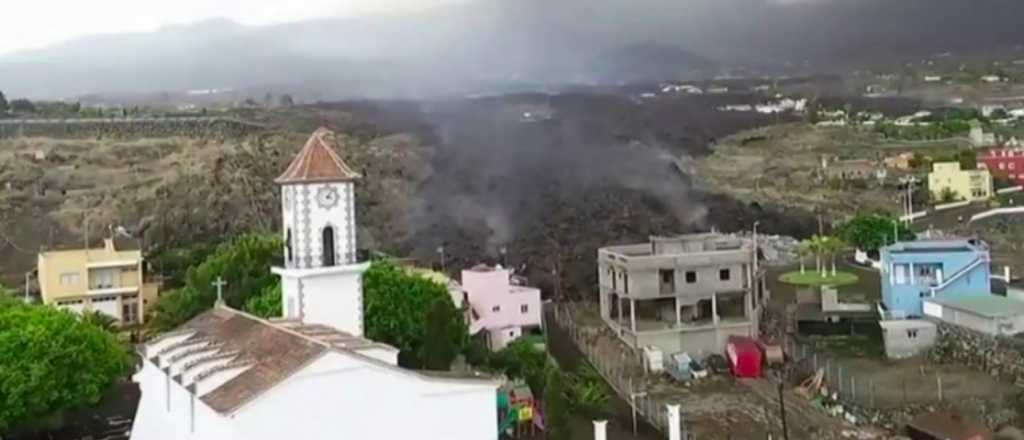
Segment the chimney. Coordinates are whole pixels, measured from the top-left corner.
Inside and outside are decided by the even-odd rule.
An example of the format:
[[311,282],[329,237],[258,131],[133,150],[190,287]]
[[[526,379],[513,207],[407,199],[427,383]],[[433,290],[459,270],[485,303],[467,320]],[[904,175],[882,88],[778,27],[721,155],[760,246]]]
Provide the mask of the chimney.
[[667,422],[669,434],[669,440],[681,440],[680,406],[677,404],[666,404],[667,412]]
[[594,440],[607,440],[607,420],[593,420],[594,430]]
[[105,251],[110,252],[115,252],[115,248],[113,239],[111,238],[105,238],[104,241],[104,247]]

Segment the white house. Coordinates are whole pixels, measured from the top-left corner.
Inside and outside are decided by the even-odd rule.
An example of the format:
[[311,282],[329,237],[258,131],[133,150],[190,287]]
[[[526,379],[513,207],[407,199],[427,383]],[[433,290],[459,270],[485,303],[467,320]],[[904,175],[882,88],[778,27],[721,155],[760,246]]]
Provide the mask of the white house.
[[173,331],[145,344],[140,350],[143,366],[135,377],[143,393],[131,432],[133,440],[373,439],[399,439],[414,438],[480,440],[497,438],[496,397],[497,381],[485,377],[419,372],[397,366],[398,349],[362,338],[362,274],[367,266],[355,257],[354,183],[359,177],[336,155],[334,134],[324,128],[316,131],[285,173],[277,181],[282,187],[285,245],[285,267],[272,270],[283,278],[284,318],[266,321],[220,304]]

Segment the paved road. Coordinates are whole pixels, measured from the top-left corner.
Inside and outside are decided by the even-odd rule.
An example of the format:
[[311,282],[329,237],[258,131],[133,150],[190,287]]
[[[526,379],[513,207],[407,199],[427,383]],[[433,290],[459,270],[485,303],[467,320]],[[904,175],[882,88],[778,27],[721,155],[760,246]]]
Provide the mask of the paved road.
[[[975,203],[968,206],[941,211],[930,212],[926,217],[916,220],[912,226],[915,231],[920,232],[933,228],[946,232],[965,232],[969,231],[968,222],[972,216],[993,209],[986,203]],[[1014,204],[1009,206],[1024,206],[1024,192],[1018,196],[1013,198]]]

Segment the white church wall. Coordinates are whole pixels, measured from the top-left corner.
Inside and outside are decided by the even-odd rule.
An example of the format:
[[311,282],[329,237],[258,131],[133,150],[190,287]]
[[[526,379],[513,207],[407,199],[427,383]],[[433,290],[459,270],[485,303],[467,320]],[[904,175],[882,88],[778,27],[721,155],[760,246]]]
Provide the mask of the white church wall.
[[397,365],[399,350],[390,348],[374,347],[373,348],[361,349],[357,351],[361,354],[380,361],[385,362],[391,365]]
[[[364,361],[354,361],[336,353],[321,359],[240,410],[234,419],[240,435],[247,439],[274,439],[287,438],[320,439],[334,438],[397,439],[414,438],[456,440],[483,440],[497,438],[495,386],[486,385],[456,386],[439,386],[407,373],[396,371]],[[309,400],[309,396],[316,396],[316,405],[302,405]]]
[[308,277],[301,282],[302,288],[302,309],[305,322],[325,324],[357,336],[363,336],[362,276],[361,271]]
[[[131,436],[132,440],[191,440],[242,439],[232,431],[232,418],[223,417],[208,407],[197,397],[193,408],[191,402],[192,397],[188,390],[173,380],[168,381],[163,372],[147,360],[135,379],[139,384],[142,395],[133,425]],[[170,393],[170,405],[168,406],[168,389]]]

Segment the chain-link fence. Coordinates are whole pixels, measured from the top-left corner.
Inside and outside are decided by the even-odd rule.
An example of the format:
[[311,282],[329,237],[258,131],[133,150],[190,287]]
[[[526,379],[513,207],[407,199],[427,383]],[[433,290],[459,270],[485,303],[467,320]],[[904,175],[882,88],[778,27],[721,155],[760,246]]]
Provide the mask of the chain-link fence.
[[[601,350],[595,342],[595,333],[577,325],[574,310],[570,303],[554,307],[555,319],[547,323],[549,330],[553,324],[559,330],[567,333],[588,362],[592,365],[618,396],[626,402],[638,416],[643,418],[659,431],[667,436],[670,430],[667,406],[676,402],[648,395],[642,388],[642,368],[637,355],[623,351],[617,354],[607,350]],[[696,436],[688,432],[683,415],[679,419],[681,438],[685,440],[696,440]]]
[[883,409],[976,397],[984,398],[987,392],[976,388],[969,378],[958,375],[945,375],[941,371],[922,365],[887,368],[870,368],[848,361],[839,360],[816,349],[813,345],[790,339],[789,353],[809,379],[821,372],[821,384],[829,395],[834,395],[842,402],[872,409]]

